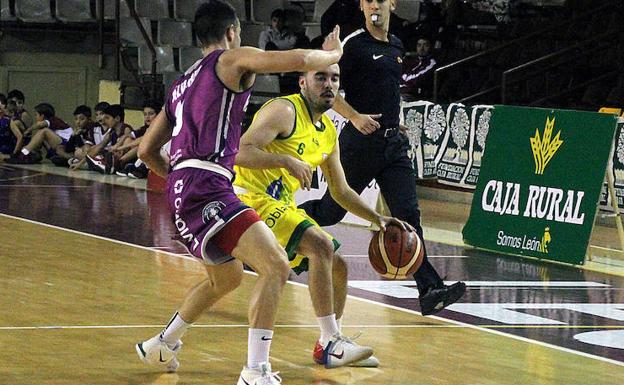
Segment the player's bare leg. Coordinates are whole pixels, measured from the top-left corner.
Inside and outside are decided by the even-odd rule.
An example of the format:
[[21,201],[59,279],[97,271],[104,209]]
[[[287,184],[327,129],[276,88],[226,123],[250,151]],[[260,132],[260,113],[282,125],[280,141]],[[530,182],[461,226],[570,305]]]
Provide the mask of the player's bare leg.
[[[315,347],[313,356],[316,363],[324,364],[326,368],[330,368],[348,365],[354,362],[370,357],[373,352],[372,348],[358,345],[342,335],[339,330],[334,309],[333,271],[334,249],[332,241],[318,227],[309,227],[305,231],[297,248],[297,253],[307,256],[309,260],[309,289],[312,301],[321,330],[321,335]],[[346,274],[342,274],[342,281],[339,285],[338,292],[346,298]],[[342,305],[344,309],[344,298]]]

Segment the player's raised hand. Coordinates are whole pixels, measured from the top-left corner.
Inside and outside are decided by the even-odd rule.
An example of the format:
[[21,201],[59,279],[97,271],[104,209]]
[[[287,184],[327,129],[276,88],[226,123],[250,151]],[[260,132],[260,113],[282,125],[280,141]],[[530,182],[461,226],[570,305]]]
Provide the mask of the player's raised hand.
[[329,51],[337,51],[341,56],[343,52],[342,45],[340,38],[340,28],[337,24],[332,32],[327,35],[322,46],[324,50]]
[[380,128],[380,123],[375,119],[379,119],[383,114],[374,114],[370,115],[364,114],[357,114],[352,117],[351,122],[355,128],[363,134],[368,135]]
[[302,161],[291,156],[289,156],[286,164],[286,168],[290,174],[299,180],[302,189],[309,190],[311,189],[312,175],[312,171],[310,166],[306,163]]

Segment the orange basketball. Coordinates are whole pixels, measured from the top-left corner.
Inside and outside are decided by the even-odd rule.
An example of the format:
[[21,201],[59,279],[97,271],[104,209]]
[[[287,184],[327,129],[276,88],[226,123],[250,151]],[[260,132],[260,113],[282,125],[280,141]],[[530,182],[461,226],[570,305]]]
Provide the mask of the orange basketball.
[[403,279],[411,275],[418,270],[423,260],[424,254],[424,248],[421,240],[417,233],[404,230],[395,225],[386,226],[386,232],[379,231],[374,234],[369,245],[369,260],[374,269],[385,278],[394,279]]

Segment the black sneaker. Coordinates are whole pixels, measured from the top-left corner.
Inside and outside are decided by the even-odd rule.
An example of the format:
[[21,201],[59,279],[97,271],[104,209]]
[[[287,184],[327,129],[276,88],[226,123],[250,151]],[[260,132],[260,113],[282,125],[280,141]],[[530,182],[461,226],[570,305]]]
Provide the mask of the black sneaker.
[[466,290],[466,286],[465,283],[460,281],[450,285],[432,286],[424,294],[419,297],[422,315],[431,315],[437,313],[458,300],[463,296]]
[[143,179],[147,178],[149,169],[143,164],[140,165],[133,170],[128,173],[127,176],[134,179]]
[[135,168],[134,164],[127,164],[122,170],[117,170],[115,173],[117,174],[115,175],[127,177],[129,173],[135,170]]
[[104,174],[106,169],[106,167],[102,161],[102,160],[101,156],[97,156],[93,158],[88,155],[87,154],[85,158],[87,163],[90,170],[98,172],[102,174]]
[[69,167],[69,165],[66,159],[58,155],[55,155],[49,158],[52,163],[56,166],[61,167]]

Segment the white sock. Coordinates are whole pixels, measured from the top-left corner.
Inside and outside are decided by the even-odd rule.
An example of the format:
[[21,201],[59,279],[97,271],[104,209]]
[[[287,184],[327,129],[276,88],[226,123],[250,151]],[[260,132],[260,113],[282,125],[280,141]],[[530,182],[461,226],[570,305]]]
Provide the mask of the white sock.
[[271,343],[274,331],[265,329],[260,329],[248,328],[248,349],[247,368],[255,368],[259,367],[261,363],[268,363]]
[[321,345],[325,347],[329,341],[331,337],[339,332],[339,328],[337,324],[335,314],[331,314],[323,317],[317,317],[321,332],[320,341]]
[[338,328],[339,332],[342,333],[342,319],[337,319],[336,321]]
[[21,151],[22,154],[27,155],[31,152],[26,148],[22,148]]
[[173,348],[186,331],[192,324],[185,322],[179,314],[180,313],[176,312],[165,328],[160,335],[161,340],[165,342],[170,348]]

